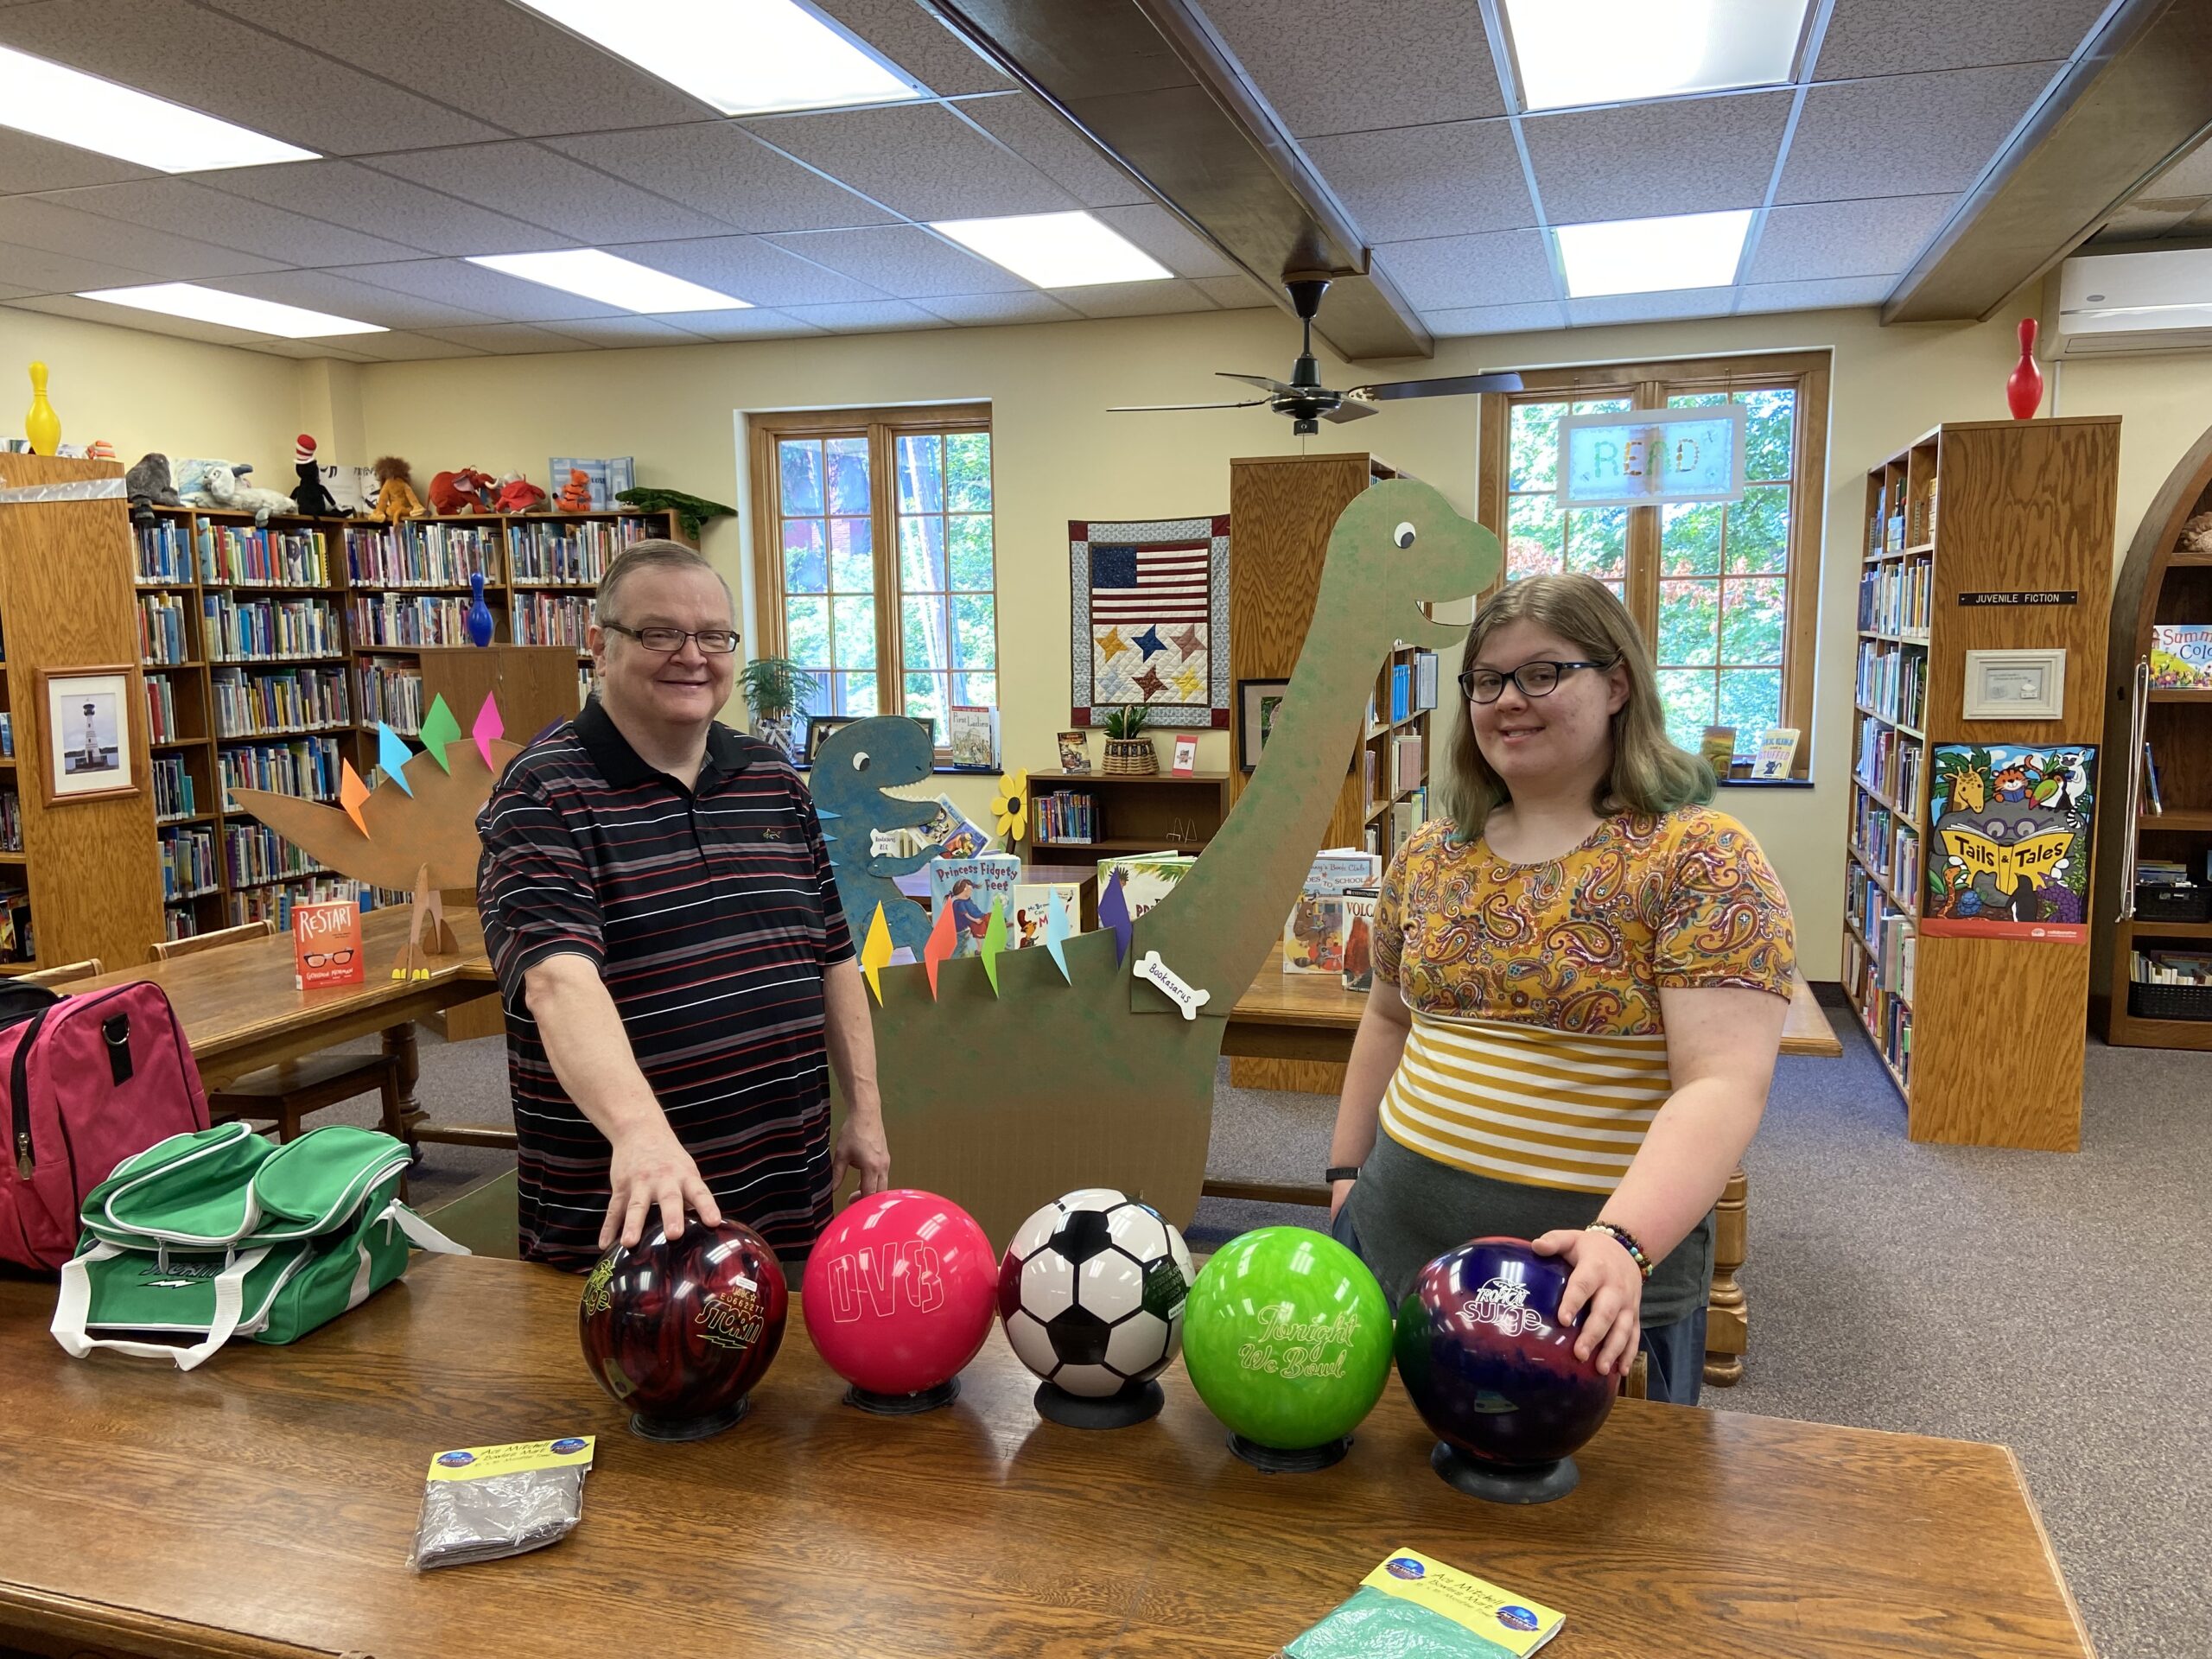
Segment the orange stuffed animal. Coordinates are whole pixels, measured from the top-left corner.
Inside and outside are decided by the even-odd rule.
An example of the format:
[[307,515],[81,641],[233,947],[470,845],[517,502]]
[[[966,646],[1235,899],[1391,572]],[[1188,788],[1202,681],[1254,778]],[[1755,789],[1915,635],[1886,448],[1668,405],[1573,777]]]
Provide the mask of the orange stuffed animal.
[[556,505],[561,511],[568,512],[587,512],[593,510],[587,473],[581,469],[570,469],[568,480],[556,499]]

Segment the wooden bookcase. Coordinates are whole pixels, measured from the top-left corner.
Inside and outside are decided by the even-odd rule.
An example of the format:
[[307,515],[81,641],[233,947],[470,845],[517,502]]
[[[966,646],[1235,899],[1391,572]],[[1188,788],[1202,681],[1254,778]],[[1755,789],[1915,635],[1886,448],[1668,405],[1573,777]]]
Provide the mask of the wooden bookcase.
[[[1846,874],[1844,987],[1906,1104],[1911,1139],[2050,1149],[2077,1147],[2090,953],[2082,943],[1920,934],[1921,900],[1936,849],[1928,815],[1936,747],[1954,744],[2088,747],[2101,740],[2119,419],[2070,418],[1944,424],[1868,472]],[[2058,720],[1964,720],[1968,652],[2052,647],[2066,651],[2063,710]],[[1964,595],[2071,594],[2064,602],[1987,604]],[[2109,751],[2096,768],[2100,799],[2117,788]]]
[[[2155,625],[2212,625],[2212,554],[2183,550],[2179,543],[2187,520],[2212,508],[2212,430],[2209,430],[2176,467],[2144,515],[2122,563],[2112,603],[2104,741],[2106,807],[2097,851],[2099,900],[2094,911],[2092,1010],[2107,1042],[2117,1046],[2212,1050],[2212,1019],[2158,1018],[2139,1013],[2130,996],[2133,956],[2141,950],[2212,950],[2212,923],[2152,919],[2138,912],[2133,868],[2139,856],[2183,861],[2200,888],[2212,874],[2212,691],[2152,685],[2148,670]],[[2148,745],[2160,785],[2155,809],[2141,758]]]
[[1133,774],[1084,773],[1054,770],[1027,772],[1031,800],[1062,791],[1091,798],[1098,834],[1091,842],[1048,841],[1035,833],[1036,817],[1031,817],[1032,834],[1021,842],[1025,860],[1039,863],[1069,863],[1124,854],[1163,852],[1195,853],[1211,839],[1229,811],[1230,775],[1218,772]]

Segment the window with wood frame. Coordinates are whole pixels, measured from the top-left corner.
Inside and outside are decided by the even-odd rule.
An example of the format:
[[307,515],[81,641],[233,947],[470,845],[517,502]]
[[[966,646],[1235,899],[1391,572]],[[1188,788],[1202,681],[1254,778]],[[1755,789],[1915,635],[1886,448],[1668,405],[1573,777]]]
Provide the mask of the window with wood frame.
[[988,405],[761,415],[750,418],[759,654],[789,656],[817,682],[810,713],[853,716],[900,713],[931,720],[939,752],[948,744],[947,709],[997,707],[997,640],[991,438]]
[[[1581,571],[1599,577],[1623,598],[1652,649],[1670,738],[1694,753],[1708,726],[1733,726],[1737,755],[1749,758],[1767,727],[1793,727],[1801,734],[1793,776],[1808,772],[1829,369],[1826,354],[1797,354],[1526,372],[1522,392],[1485,396],[1482,416],[1480,516],[1505,546],[1505,582],[1546,571]],[[1565,414],[1694,407],[1734,402],[1746,409],[1748,489],[1737,503],[1562,510],[1555,494],[1559,423]]]

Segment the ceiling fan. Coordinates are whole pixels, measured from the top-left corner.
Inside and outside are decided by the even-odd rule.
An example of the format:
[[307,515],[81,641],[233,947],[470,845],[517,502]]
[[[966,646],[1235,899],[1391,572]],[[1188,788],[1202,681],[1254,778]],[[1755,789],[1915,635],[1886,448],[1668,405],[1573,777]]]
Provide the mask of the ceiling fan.
[[1228,403],[1114,407],[1107,412],[1151,412],[1269,406],[1274,412],[1292,416],[1295,435],[1317,435],[1319,420],[1339,423],[1376,414],[1377,403],[1403,399],[1520,391],[1523,384],[1518,373],[1508,372],[1365,385],[1338,391],[1321,386],[1312,346],[1313,321],[1331,279],[1319,276],[1287,278],[1284,284],[1303,327],[1303,344],[1288,383],[1261,376],[1222,372],[1219,376],[1264,389],[1268,396]]

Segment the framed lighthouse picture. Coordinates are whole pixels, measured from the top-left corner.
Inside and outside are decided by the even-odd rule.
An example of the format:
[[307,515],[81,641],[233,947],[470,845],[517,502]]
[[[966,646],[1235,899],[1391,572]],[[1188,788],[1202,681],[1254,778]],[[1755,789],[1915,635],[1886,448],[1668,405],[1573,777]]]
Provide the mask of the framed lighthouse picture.
[[145,749],[143,699],[135,665],[119,665],[39,671],[36,709],[41,781],[45,804],[51,806],[137,794],[143,787]]

